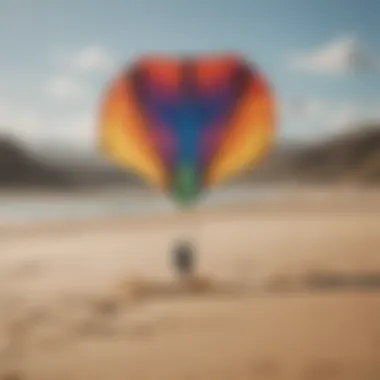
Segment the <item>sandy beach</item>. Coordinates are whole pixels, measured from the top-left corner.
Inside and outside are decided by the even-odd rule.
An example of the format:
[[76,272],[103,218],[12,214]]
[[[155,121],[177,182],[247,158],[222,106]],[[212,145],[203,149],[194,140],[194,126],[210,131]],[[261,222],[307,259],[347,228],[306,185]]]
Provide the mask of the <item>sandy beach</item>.
[[[51,380],[200,379],[311,379],[380,379],[380,289],[311,291],[295,285],[301,276],[314,271],[331,271],[353,275],[380,272],[380,203],[370,208],[338,207],[328,205],[309,208],[294,205],[256,210],[248,208],[201,212],[190,216],[176,215],[148,218],[136,221],[119,218],[86,222],[9,226],[0,226],[1,253],[0,258],[0,367],[5,379]],[[169,264],[168,251],[173,241],[182,236],[191,236],[197,245],[199,256],[199,278],[184,286],[177,283]],[[289,289],[282,292],[267,291],[276,287]]]

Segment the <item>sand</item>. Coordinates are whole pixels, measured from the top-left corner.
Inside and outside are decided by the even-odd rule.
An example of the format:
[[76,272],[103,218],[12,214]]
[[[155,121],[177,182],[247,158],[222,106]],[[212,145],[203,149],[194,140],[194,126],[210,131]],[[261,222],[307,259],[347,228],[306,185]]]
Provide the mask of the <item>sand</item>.
[[[172,215],[134,221],[117,219],[85,222],[13,226],[2,226],[0,230],[0,372],[9,379],[51,380],[200,379],[341,379],[380,380],[380,290],[352,290],[310,291],[294,285],[302,275],[315,271],[335,271],[348,274],[380,272],[380,208],[376,205],[368,209],[321,206],[308,208],[291,206],[266,209],[241,209],[201,212],[188,217]],[[186,286],[178,284],[168,263],[168,248],[177,237],[186,234],[195,239],[199,250],[199,278]],[[270,292],[274,285],[287,287],[285,292]]]

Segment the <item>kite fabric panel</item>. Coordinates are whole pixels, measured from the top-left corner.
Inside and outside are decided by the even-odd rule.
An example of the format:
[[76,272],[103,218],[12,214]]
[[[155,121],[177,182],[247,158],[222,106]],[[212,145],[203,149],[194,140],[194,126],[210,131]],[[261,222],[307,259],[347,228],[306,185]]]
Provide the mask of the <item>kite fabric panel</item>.
[[180,59],[169,57],[147,57],[141,59],[122,72],[112,83],[105,96],[101,111],[100,122],[100,139],[101,149],[117,163],[145,178],[148,182],[166,192],[181,204],[193,203],[201,193],[241,172],[252,168],[262,159],[273,141],[275,129],[275,106],[272,92],[263,75],[251,67],[241,57],[229,56],[209,56]]

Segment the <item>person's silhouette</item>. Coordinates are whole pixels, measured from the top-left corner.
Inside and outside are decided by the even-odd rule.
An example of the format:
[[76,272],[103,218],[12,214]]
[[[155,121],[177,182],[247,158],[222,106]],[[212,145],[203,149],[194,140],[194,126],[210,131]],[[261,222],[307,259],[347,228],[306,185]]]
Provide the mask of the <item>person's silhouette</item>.
[[177,243],[174,247],[173,252],[173,260],[174,268],[180,276],[188,276],[192,274],[194,270],[194,253],[192,244],[190,242],[182,241]]

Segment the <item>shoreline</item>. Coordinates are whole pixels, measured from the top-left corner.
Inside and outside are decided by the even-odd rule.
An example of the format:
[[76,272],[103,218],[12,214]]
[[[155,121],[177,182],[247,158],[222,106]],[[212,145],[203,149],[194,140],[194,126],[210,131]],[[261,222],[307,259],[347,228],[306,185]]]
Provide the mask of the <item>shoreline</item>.
[[[56,190],[43,188],[39,189],[7,188],[0,189],[0,200],[5,199],[23,199],[27,198],[38,199],[42,198],[47,199],[55,199],[71,197],[76,197],[80,198],[89,196],[93,197],[102,196],[109,194],[114,195],[120,194],[156,198],[161,199],[166,197],[164,193],[158,189],[148,186],[136,186],[122,185],[124,186],[84,187],[80,187],[73,189],[64,189]],[[300,194],[309,193],[327,192],[336,194],[359,193],[369,195],[377,194],[380,195],[380,186],[372,185],[360,185],[355,186],[343,184],[319,184],[285,183],[249,183],[245,184],[225,184],[214,189],[205,192],[206,196],[214,194],[244,190],[260,191],[267,190],[282,193],[295,192]]]
[[218,206],[212,206],[187,210],[166,211],[137,214],[109,215],[68,219],[34,220],[0,222],[0,239],[15,236],[19,237],[37,234],[42,235],[53,233],[79,233],[83,231],[97,231],[125,228],[136,231],[142,228],[167,227],[172,227],[181,223],[190,225],[204,222],[208,220],[217,220],[223,222],[231,220],[250,218],[262,218],[262,220],[273,219],[289,219],[302,217],[308,219],[329,214],[336,218],[355,217],[378,217],[380,223],[380,202],[375,204],[371,202],[358,204],[343,201],[337,202],[333,200],[328,204],[324,202],[302,202],[298,200],[293,202],[285,200],[281,202],[265,202],[254,204],[238,204]]

